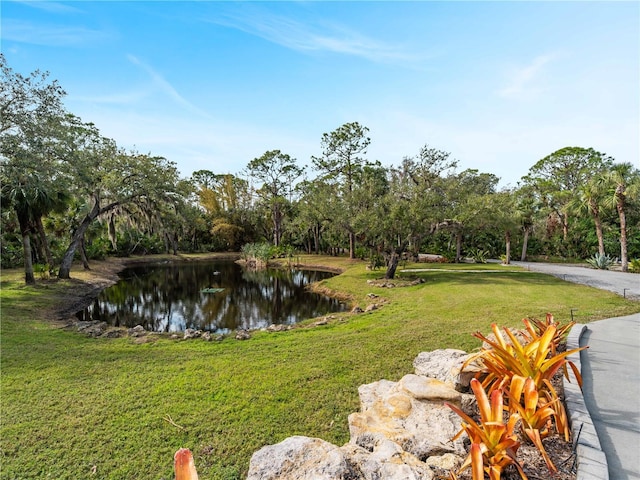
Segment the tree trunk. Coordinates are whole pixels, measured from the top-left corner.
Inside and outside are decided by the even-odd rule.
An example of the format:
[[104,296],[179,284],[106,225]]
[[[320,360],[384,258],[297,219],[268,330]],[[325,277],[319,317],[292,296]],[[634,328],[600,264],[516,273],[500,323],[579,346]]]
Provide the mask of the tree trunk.
[[349,232],[349,258],[351,259],[355,259],[355,235],[353,232]]
[[44,249],[42,245],[40,236],[35,232],[33,232],[33,228],[31,228],[31,232],[36,233],[30,239],[32,254],[32,260],[37,263],[46,264],[46,258],[44,253]]
[[455,235],[456,245],[456,250],[455,263],[460,263],[461,259],[461,254],[462,236],[462,232],[460,231],[456,231]]
[[389,259],[386,272],[384,278],[389,280],[394,279],[399,260],[399,256],[394,250],[390,255]]
[[178,239],[176,234],[174,233],[171,238],[171,240],[173,255],[176,256],[178,255]]
[[525,261],[527,256],[528,240],[530,232],[530,228],[526,227],[524,229],[523,246],[522,244],[521,261],[523,262]]
[[616,190],[616,208],[618,212],[620,223],[620,235],[621,255],[620,259],[621,263],[621,268],[623,272],[627,272],[628,270],[627,234],[626,221],[626,215],[624,210],[625,202],[621,187],[619,186]]
[[33,269],[32,254],[30,238],[30,228],[28,214],[25,212],[20,212],[16,210],[19,222],[22,239],[25,274],[25,284],[35,284],[35,279]]
[[51,250],[49,246],[44,228],[42,221],[42,217],[38,215],[35,219],[35,223],[43,248],[46,259],[46,263],[48,264],[50,269],[54,267],[54,261]]
[[169,239],[169,234],[165,232],[163,238],[164,242],[164,250],[166,254],[169,254],[170,252]]
[[84,235],[80,242],[80,252],[84,270],[90,270],[90,266],[88,260],[86,252]]
[[88,227],[98,215],[100,213],[99,202],[95,201],[92,209],[85,217],[74,233],[71,241],[63,256],[58,274],[58,278],[63,279],[70,279],[70,272],[76,250],[80,244]]
[[320,233],[320,226],[316,225],[313,230],[314,240],[315,253],[318,254],[320,253],[320,237],[319,239]]
[[594,215],[594,220],[596,231],[597,238],[598,242],[598,251],[601,256],[605,255],[602,222],[599,215]]
[[280,246],[282,233],[281,231],[282,227],[282,213],[279,205],[276,199],[272,212],[274,225],[273,238],[274,246]]
[[506,252],[506,258],[504,264],[509,266],[510,262],[511,248],[511,232],[506,230],[505,234]]
[[117,236],[115,222],[115,214],[114,216],[113,214],[109,216],[108,223],[108,237],[111,243],[113,251],[117,251]]

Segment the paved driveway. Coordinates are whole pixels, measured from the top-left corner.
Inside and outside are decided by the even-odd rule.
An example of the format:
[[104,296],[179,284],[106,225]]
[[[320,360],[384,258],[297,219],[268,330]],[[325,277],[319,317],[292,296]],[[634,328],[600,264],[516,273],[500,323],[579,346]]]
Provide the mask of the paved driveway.
[[613,292],[631,299],[640,300],[640,274],[628,273],[606,270],[602,270],[573,265],[541,263],[535,262],[511,262],[515,264],[531,271],[544,273],[552,275],[574,283],[578,283]]

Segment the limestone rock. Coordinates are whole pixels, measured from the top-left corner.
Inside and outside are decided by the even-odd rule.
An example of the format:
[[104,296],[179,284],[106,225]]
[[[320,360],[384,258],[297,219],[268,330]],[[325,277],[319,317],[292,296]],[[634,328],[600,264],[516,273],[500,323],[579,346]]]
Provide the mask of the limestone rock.
[[462,393],[461,397],[461,410],[468,415],[473,415],[477,410],[477,400],[474,394],[470,393]]
[[470,380],[482,369],[476,364],[467,365],[463,372],[462,367],[464,362],[471,356],[464,351],[455,349],[442,349],[433,351],[420,353],[414,360],[413,364],[417,375],[434,378],[453,385],[456,390],[461,391],[468,389]]
[[344,452],[334,445],[320,439],[300,436],[286,438],[282,443],[263,447],[252,455],[247,480],[354,480],[360,478],[348,461]]
[[403,377],[398,384],[398,388],[407,392],[415,399],[420,400],[438,401],[439,400],[459,404],[461,400],[461,394],[455,390],[449,385],[437,379],[424,377],[416,375],[410,374]]
[[445,471],[449,471],[457,468],[461,465],[464,460],[464,457],[453,454],[448,453],[440,456],[433,456],[428,458],[425,462],[428,466],[440,469]]
[[202,334],[201,338],[206,341],[211,341],[212,339],[211,333],[207,331],[206,331]]
[[431,480],[433,475],[429,467],[412,454],[402,450],[397,444],[380,435],[363,435],[358,439],[359,443],[351,442],[341,447],[347,456],[349,461],[360,474],[359,479],[368,480]]
[[269,332],[280,332],[286,330],[287,328],[285,325],[281,324],[271,324],[265,329]]
[[129,336],[134,337],[140,337],[146,335],[147,333],[143,326],[141,325],[136,325],[136,326],[128,330],[128,332]]
[[238,340],[247,340],[251,338],[251,337],[250,333],[246,330],[237,330],[235,335],[235,339]]
[[107,330],[108,326],[106,322],[102,321],[92,321],[88,322],[78,322],[77,327],[79,332],[83,333],[94,338],[99,336],[103,334]]
[[364,311],[361,307],[357,306],[355,306],[351,311],[352,315],[353,314],[363,313]]
[[467,453],[464,444],[464,435],[454,441],[451,439],[461,430],[461,419],[444,402],[454,403],[466,411],[473,408],[475,396],[457,391],[454,386],[460,383],[460,368],[466,357],[466,353],[458,350],[423,353],[415,362],[416,374],[407,375],[397,382],[383,380],[358,387],[361,410],[348,416],[351,441],[340,448],[320,439],[305,437],[291,437],[276,445],[267,446],[253,454],[250,465],[248,480],[312,480],[430,480],[447,477],[450,470],[459,467]]
[[202,332],[198,330],[187,328],[184,333],[184,337],[182,337],[186,340],[187,339],[197,338],[201,336]]
[[380,435],[394,442],[404,450],[424,460],[429,456],[447,453],[463,454],[465,450],[461,439],[450,441],[461,428],[460,418],[448,407],[443,404],[444,400],[460,405],[461,397],[453,388],[437,380],[415,375],[407,375],[400,382],[395,383],[384,380],[361,386],[359,392],[361,403],[361,412],[351,414],[348,418],[351,440],[359,444],[361,436]]
[[376,310],[379,308],[377,304],[369,304],[365,307],[364,312],[368,312]]

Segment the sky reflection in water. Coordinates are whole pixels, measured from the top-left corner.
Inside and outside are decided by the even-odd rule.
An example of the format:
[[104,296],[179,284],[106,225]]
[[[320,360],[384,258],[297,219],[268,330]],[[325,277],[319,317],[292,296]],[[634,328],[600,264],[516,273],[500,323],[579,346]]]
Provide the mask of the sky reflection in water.
[[[245,270],[231,260],[219,260],[214,262],[170,263],[132,267],[123,271],[121,280],[116,284],[104,290],[85,312],[79,312],[79,316],[105,321],[111,325],[130,327],[142,325],[146,330],[160,332],[178,332],[190,328],[213,332],[227,332],[238,328],[257,329],[273,324],[292,324],[329,313],[346,310],[346,306],[336,300],[309,292],[304,285],[334,276],[329,272],[276,269],[261,271]],[[205,293],[200,290],[211,287],[225,289],[216,293]]]

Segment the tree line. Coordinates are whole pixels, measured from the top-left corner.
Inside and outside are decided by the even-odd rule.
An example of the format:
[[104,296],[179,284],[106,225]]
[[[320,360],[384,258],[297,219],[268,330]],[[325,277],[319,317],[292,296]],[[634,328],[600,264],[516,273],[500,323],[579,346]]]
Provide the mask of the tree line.
[[458,162],[446,152],[425,144],[413,155],[402,157],[395,166],[368,159],[369,128],[352,121],[320,137],[319,156],[313,156],[307,168],[281,150],[271,150],[248,162],[243,171],[233,174],[202,170],[182,179],[174,162],[160,156],[122,149],[113,139],[103,137],[97,127],[64,109],[64,89],[45,72],[36,71],[26,76],[14,72],[0,54],[0,103],[1,259],[3,269],[24,264],[26,283],[35,283],[35,273],[57,273],[58,278],[69,278],[75,258],[90,268],[89,260],[114,255],[216,251],[238,251],[248,243],[268,242],[281,251],[339,254],[370,260],[373,266],[386,266],[386,278],[392,278],[402,256],[417,257],[419,252],[435,253],[452,262],[466,257],[500,257],[508,264],[516,247],[522,260],[530,256],[585,258],[595,253],[619,256],[623,271],[628,270],[628,259],[640,257],[640,171],[630,163],[615,163],[613,158],[591,148],[565,147],[536,162],[515,188],[498,189],[499,176],[472,169],[458,170]]

